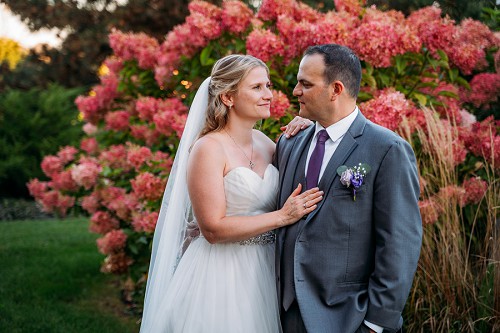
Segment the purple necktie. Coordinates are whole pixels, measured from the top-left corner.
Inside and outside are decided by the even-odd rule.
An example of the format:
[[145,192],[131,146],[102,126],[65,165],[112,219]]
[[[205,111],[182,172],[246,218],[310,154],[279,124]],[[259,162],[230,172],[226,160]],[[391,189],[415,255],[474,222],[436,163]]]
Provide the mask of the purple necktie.
[[325,143],[329,136],[325,129],[319,131],[316,145],[310,157],[308,168],[306,176],[306,188],[307,190],[317,186],[318,184],[319,176],[322,164],[325,151]]

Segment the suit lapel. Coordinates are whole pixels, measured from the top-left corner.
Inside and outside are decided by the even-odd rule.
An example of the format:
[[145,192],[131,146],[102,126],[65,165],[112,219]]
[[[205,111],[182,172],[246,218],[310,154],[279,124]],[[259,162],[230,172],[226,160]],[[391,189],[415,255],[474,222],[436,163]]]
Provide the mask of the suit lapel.
[[280,184],[282,183],[279,200],[281,206],[284,203],[293,190],[295,175],[301,157],[303,153],[306,153],[306,148],[308,147],[312,137],[315,131],[315,126],[310,126],[309,128],[305,129],[303,135],[297,138],[290,150],[291,150],[285,170],[281,175]]
[[[359,111],[358,115],[345,135],[338,146],[327,165],[318,186],[326,194],[333,183],[337,176],[337,168],[345,163],[345,162],[358,145],[356,138],[362,135],[366,124],[366,118]],[[325,197],[318,205],[316,209],[307,216],[306,223],[320,210],[325,201]]]

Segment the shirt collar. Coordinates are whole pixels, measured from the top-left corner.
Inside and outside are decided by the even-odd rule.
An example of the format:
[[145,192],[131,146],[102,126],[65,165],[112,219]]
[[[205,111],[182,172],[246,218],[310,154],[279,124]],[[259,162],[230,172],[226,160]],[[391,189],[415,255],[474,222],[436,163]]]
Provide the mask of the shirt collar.
[[[330,139],[335,142],[344,136],[354,121],[358,114],[359,110],[357,105],[354,110],[348,116],[333,124],[326,128],[328,134]],[[319,131],[325,128],[317,122],[316,123],[315,132],[314,137],[316,137]]]

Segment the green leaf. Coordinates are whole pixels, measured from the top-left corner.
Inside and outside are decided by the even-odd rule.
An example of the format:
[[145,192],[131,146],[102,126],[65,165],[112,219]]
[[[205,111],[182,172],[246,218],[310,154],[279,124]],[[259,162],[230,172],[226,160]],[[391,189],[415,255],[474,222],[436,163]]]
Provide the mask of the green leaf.
[[371,166],[365,163],[363,163],[359,166],[361,166],[361,168],[365,169],[366,174],[368,174],[371,170]]
[[421,106],[425,106],[427,103],[427,96],[424,95],[419,93],[413,93],[413,98],[417,99],[417,100]]
[[373,88],[376,88],[377,86],[375,78],[371,75],[367,73],[363,73],[362,76],[362,81],[366,83],[369,86]]
[[200,55],[200,62],[202,66],[208,66],[212,65],[215,61],[214,59],[210,58],[210,56],[212,52],[212,47],[210,46],[206,46],[202,51]]
[[449,61],[447,54],[442,50],[438,49],[437,52],[439,55],[441,60],[442,60],[448,63]]
[[348,169],[347,166],[343,165],[341,167],[340,165],[337,169],[337,173],[340,177],[342,174],[342,173]]
[[438,94],[437,95],[449,97],[453,98],[458,99],[458,95],[450,91],[443,91],[445,90],[438,92]]

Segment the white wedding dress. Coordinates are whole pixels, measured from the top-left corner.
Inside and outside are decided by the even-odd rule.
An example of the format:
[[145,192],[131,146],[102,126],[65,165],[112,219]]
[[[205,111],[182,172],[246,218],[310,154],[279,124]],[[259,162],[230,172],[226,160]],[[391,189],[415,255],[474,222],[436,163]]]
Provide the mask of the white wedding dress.
[[[274,270],[274,232],[270,232],[241,242],[218,244],[210,244],[202,235],[192,242],[182,257],[169,286],[162,297],[160,311],[154,320],[154,332],[183,333],[275,333],[281,331],[280,326]],[[226,215],[256,215],[275,210],[278,185],[278,170],[269,164],[262,179],[256,172],[244,167],[237,167],[226,174],[224,180],[226,203]]]

